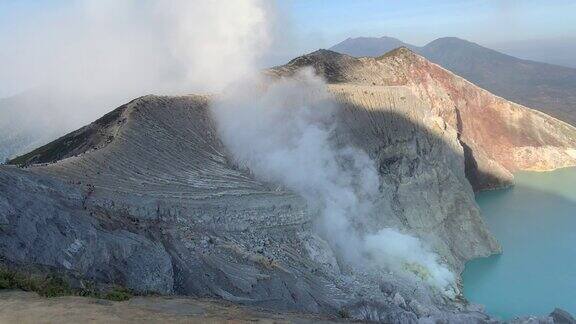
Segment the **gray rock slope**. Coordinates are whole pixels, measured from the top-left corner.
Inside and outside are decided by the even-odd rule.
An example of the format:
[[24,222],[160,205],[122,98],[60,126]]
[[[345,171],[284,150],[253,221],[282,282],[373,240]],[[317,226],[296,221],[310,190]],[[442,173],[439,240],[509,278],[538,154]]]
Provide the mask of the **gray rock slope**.
[[[50,87],[42,87],[28,90],[10,97],[0,99],[0,162],[13,158],[47,143],[94,120],[109,110],[104,102],[110,102],[113,98],[106,99],[97,96],[89,97],[81,97]],[[115,102],[121,103],[127,99],[117,98]],[[82,107],[82,109],[71,109],[77,107]]]
[[[429,319],[448,319],[473,322],[487,320],[486,316],[457,300],[450,300],[424,285],[414,283],[389,273],[358,273],[339,263],[326,242],[313,231],[314,216],[300,197],[259,182],[229,161],[226,151],[219,140],[209,113],[208,98],[199,96],[173,97],[145,96],[124,105],[91,124],[12,161],[14,165],[0,166],[0,253],[4,263],[17,267],[35,265],[82,279],[125,285],[134,290],[222,298],[236,302],[279,310],[292,310],[335,314],[344,307],[355,318],[374,319],[389,322],[412,322]],[[362,225],[375,227],[394,226],[418,236],[429,243],[457,274],[466,260],[499,251],[499,247],[482,222],[471,188],[465,177],[463,153],[455,132],[440,119],[419,108],[421,102],[407,91],[383,89],[388,105],[369,108],[332,89],[343,106],[338,133],[340,138],[367,151],[378,163],[381,179],[380,213]]]

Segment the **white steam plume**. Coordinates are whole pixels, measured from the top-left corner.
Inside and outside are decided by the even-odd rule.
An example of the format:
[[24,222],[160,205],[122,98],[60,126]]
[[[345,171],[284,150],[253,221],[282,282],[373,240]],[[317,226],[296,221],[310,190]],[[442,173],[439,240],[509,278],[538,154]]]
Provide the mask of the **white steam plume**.
[[23,90],[31,87],[48,85],[55,86],[72,94],[118,94],[131,95],[151,92],[218,91],[229,82],[251,71],[272,40],[270,23],[273,7],[263,0],[223,1],[185,0],[81,0],[70,2],[66,5],[41,6],[35,11],[18,10],[16,5],[9,21],[0,32],[0,60],[3,64],[0,74],[0,84]]
[[22,2],[4,2],[0,1],[0,97],[17,96],[0,101],[0,158],[4,158],[3,149],[10,155],[22,152],[90,122],[116,107],[136,97],[148,94],[182,94],[219,91],[227,84],[253,71],[271,43],[272,38],[273,4],[264,0],[215,1],[195,0],[85,0],[44,3],[30,1]]
[[353,266],[363,269],[379,268],[394,271],[399,274],[410,274],[415,278],[425,281],[448,294],[453,294],[454,276],[446,267],[437,261],[437,256],[431,252],[416,238],[386,227],[375,233],[360,233],[353,225],[374,212],[373,207],[379,192],[379,177],[374,163],[365,152],[350,146],[338,146],[334,140],[337,114],[339,108],[323,81],[309,70],[303,70],[293,78],[276,80],[255,78],[230,87],[213,105],[213,111],[223,141],[238,163],[250,169],[257,178],[274,183],[279,183],[303,196],[313,208],[320,211],[318,229],[344,259]]
[[[444,288],[453,282],[453,276],[419,240],[391,229],[383,229],[375,233],[363,234],[354,229],[355,221],[372,212],[373,201],[378,195],[379,180],[374,164],[366,154],[352,147],[339,147],[333,142],[338,108],[321,80],[307,72],[292,80],[282,80],[265,86],[256,76],[259,61],[273,41],[274,8],[266,0],[211,1],[195,0],[79,0],[36,11],[14,9],[8,22],[4,21],[0,30],[0,91],[0,97],[21,90],[39,87],[41,92],[24,94],[24,100],[0,101],[0,131],[9,129],[11,137],[19,128],[24,134],[23,140],[47,140],[90,121],[114,107],[137,96],[149,93],[168,94],[204,91],[218,91],[233,82],[233,86],[215,103],[214,110],[223,140],[238,161],[245,164],[259,178],[281,184],[302,195],[316,209],[321,211],[318,228],[345,260],[355,265],[380,267],[399,272],[412,272],[433,285]],[[0,140],[0,157],[3,144]]]

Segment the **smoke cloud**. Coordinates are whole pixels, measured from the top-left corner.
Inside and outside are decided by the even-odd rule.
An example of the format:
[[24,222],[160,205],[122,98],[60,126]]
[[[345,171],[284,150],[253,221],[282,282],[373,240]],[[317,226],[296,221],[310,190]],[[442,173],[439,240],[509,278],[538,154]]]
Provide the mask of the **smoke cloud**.
[[275,30],[270,24],[275,20],[273,3],[262,0],[223,1],[180,0],[80,0],[47,4],[28,2],[0,3],[0,63],[0,97],[12,97],[0,100],[0,158],[24,152],[94,120],[114,108],[136,97],[148,94],[182,94],[204,92],[218,92],[227,84],[254,70],[271,44]]
[[247,168],[258,178],[268,182],[280,184],[304,197],[313,210],[319,211],[318,230],[344,260],[354,267],[364,270],[386,270],[427,282],[450,295],[454,294],[454,276],[420,240],[390,228],[385,228],[373,233],[363,233],[354,226],[374,211],[374,201],[378,198],[380,182],[375,164],[365,152],[351,146],[339,145],[335,139],[339,106],[329,92],[323,80],[313,74],[312,70],[303,70],[293,78],[276,80],[254,77],[250,80],[232,86],[213,103],[213,112],[223,141],[241,167]]
[[24,90],[31,87],[49,85],[61,88],[72,94],[146,93],[150,92],[177,93],[184,91],[216,91],[221,89],[225,84],[252,69],[272,39],[270,35],[273,7],[265,2],[256,0],[249,1],[153,0],[146,1],[132,0],[84,0],[72,2],[66,7],[43,8],[47,13],[40,10],[36,11],[14,10],[10,21],[0,36],[3,43],[9,45],[0,47],[0,60],[4,63],[0,73],[0,83]]

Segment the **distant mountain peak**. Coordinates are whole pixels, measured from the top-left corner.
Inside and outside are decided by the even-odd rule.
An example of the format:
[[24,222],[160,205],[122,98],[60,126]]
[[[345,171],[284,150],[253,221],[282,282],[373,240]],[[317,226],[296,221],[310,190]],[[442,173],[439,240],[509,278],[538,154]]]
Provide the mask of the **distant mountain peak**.
[[449,36],[445,37],[441,37],[436,39],[429,43],[438,42],[462,42],[471,43],[473,42],[456,37],[452,36]]
[[385,35],[384,36],[378,37],[368,37],[364,36],[354,37],[349,37],[343,42],[347,41],[364,40],[376,39],[381,40],[387,40],[396,41],[402,43],[402,41],[394,37],[393,37]]
[[463,39],[455,37],[443,37],[434,40],[430,42],[423,47],[419,49],[422,52],[433,49],[439,48],[443,48],[456,49],[461,50],[465,48],[473,49],[477,51],[488,51],[500,54],[501,55],[506,55],[482,46],[476,43]]
[[383,36],[378,38],[374,37],[365,37],[349,38],[340,43],[333,46],[330,50],[358,57],[361,56],[368,56],[377,57],[396,48],[403,46],[412,49],[416,49],[416,47],[389,36]]
[[305,55],[306,56],[341,56],[345,55],[348,56],[348,55],[340,53],[327,49],[319,49],[315,51]]
[[399,57],[411,59],[415,59],[421,56],[419,55],[407,47],[405,46],[401,46],[386,53],[378,57],[377,58],[377,59],[381,58],[394,57]]
[[319,49],[315,51],[308,54],[303,55],[299,57],[295,58],[288,62],[288,66],[289,65],[301,66],[310,64],[310,62],[316,62],[316,63],[336,61],[341,59],[346,60],[355,60],[355,58],[351,56],[330,50],[324,49]]

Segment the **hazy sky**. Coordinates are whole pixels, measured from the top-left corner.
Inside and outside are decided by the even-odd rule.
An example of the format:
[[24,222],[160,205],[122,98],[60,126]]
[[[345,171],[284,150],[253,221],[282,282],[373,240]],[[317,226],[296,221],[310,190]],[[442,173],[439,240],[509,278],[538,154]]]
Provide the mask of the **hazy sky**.
[[373,0],[354,1],[336,0],[293,0],[280,3],[284,10],[290,13],[296,34],[303,42],[317,44],[327,47],[348,37],[365,36],[391,36],[416,45],[422,45],[438,37],[454,36],[486,44],[520,40],[569,38],[576,36],[576,1],[558,0],[474,0],[466,1],[448,0],[426,1],[421,0],[399,1]]
[[[321,48],[328,48],[349,37],[368,36],[390,36],[415,45],[423,45],[437,37],[456,36],[521,57],[576,67],[576,0],[473,0],[467,1],[445,0],[428,1],[418,0],[403,1],[371,0],[277,0],[274,18],[275,42],[265,56],[258,61],[262,67],[284,63],[294,57]],[[108,7],[107,12],[98,14],[97,26],[79,14],[83,3],[99,3],[99,1],[77,0],[0,0],[0,59],[4,64],[4,72],[0,71],[0,97],[13,93],[22,88],[15,76],[21,76],[20,69],[37,70],[41,68],[32,64],[40,59],[18,59],[32,56],[43,57],[45,53],[38,53],[37,45],[42,43],[42,51],[57,56],[68,47],[80,47],[78,41],[83,41],[87,50],[103,50],[109,38],[117,43],[107,48],[135,47],[122,41],[137,33],[143,42],[137,44],[142,48],[139,52],[155,56],[154,51],[143,50],[151,45],[144,41],[156,32],[143,9],[153,0],[102,0]],[[208,0],[197,5],[188,5],[186,10],[199,11],[185,14],[202,17],[202,5],[216,3]],[[187,19],[191,31],[200,30],[204,33],[211,33],[205,26],[192,26],[198,19]],[[5,64],[7,56],[26,63],[22,66]],[[219,2],[220,6],[233,7],[234,0]],[[170,7],[171,0],[167,0],[158,10]],[[100,33],[102,37],[94,37],[93,32]],[[88,33],[91,37],[83,37],[83,33]]]
[[[329,47],[348,37],[367,36],[391,36],[416,45],[422,45],[438,37],[454,36],[485,44],[501,43],[511,41],[576,38],[576,0],[437,0],[433,1],[415,0],[406,1],[394,0],[277,0],[282,24],[288,25],[285,30],[291,50],[298,52]],[[0,0],[0,41],[3,32],[16,32],[7,27],[14,26],[11,19],[21,19],[20,12],[40,12],[49,15],[76,2],[72,0]],[[280,52],[291,51],[287,48],[279,48]]]

